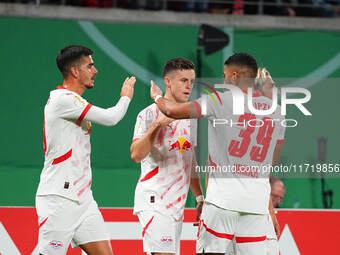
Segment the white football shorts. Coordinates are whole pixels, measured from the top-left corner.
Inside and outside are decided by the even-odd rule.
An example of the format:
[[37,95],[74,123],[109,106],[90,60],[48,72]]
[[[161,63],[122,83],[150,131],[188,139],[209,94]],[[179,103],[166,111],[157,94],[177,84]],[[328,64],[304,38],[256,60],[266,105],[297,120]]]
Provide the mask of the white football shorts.
[[246,213],[228,210],[221,208],[209,203],[204,203],[199,228],[198,237],[196,245],[196,253],[223,253],[230,252],[230,246],[234,237],[236,241],[236,249],[238,255],[266,255],[266,249],[265,245],[267,225],[265,215]]
[[140,223],[142,227],[143,249],[147,254],[156,253],[172,253],[178,255],[180,254],[180,239],[182,228],[182,221],[177,221],[170,217],[171,216],[164,215],[156,211],[141,211],[137,213]]
[[39,253],[46,255],[55,255],[66,254],[66,253],[71,242],[73,248],[86,243],[105,240],[109,240],[104,221],[97,204],[92,197],[87,201],[81,204],[75,201],[56,195],[36,196],[36,208],[38,217],[39,229],[38,247]]
[[274,239],[267,239],[266,242],[266,255],[279,255],[279,245],[278,240]]

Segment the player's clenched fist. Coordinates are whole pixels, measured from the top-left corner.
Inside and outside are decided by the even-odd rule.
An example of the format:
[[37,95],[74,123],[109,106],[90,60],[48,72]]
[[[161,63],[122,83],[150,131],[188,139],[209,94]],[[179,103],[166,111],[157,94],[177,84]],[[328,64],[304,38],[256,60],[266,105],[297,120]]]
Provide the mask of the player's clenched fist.
[[131,78],[127,77],[124,82],[121,91],[121,97],[126,96],[127,96],[132,100],[134,92],[134,87],[136,80],[136,78],[132,76]]

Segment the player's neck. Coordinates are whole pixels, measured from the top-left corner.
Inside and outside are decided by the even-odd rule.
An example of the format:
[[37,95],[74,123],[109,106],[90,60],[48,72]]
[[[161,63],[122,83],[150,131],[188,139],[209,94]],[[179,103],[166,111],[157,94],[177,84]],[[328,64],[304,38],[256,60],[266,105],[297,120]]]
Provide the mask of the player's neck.
[[164,98],[168,99],[170,101],[176,102],[176,100],[172,95],[171,93],[165,93]]
[[64,80],[63,85],[66,89],[74,92],[81,96],[84,93],[85,89],[84,87],[75,82],[70,81],[66,80]]
[[240,88],[242,90],[247,90],[248,88],[252,88],[253,87],[252,83],[243,83],[235,85]]

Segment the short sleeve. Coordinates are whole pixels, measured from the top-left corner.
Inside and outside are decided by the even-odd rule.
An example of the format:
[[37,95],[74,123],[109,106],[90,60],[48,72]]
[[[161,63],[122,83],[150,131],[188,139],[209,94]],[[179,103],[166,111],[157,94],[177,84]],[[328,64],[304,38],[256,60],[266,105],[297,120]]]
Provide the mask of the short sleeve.
[[151,125],[154,119],[155,119],[153,111],[149,108],[147,108],[145,109],[139,113],[137,117],[135,126],[134,131],[133,141],[135,141],[142,137],[147,131],[148,129]]
[[67,93],[69,94],[63,94],[59,96],[57,104],[57,115],[62,118],[69,119],[74,119],[80,122],[84,119],[87,113],[90,109],[92,106],[91,104],[87,103],[87,101],[82,98],[71,93]]

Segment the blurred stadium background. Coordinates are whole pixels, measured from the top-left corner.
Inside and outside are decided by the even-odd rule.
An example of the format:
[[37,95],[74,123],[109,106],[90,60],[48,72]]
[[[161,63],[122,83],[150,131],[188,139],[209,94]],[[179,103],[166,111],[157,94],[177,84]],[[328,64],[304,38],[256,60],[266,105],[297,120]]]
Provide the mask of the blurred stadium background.
[[[43,163],[43,143],[42,139],[43,109],[51,90],[62,83],[62,78],[56,67],[55,60],[58,51],[66,45],[75,44],[84,45],[94,50],[94,61],[99,72],[93,90],[83,95],[92,104],[108,107],[118,100],[122,83],[126,76],[135,75],[137,79],[134,98],[126,116],[117,126],[110,128],[94,125],[92,133],[92,144],[93,194],[100,207],[129,208],[133,206],[134,189],[140,173],[139,166],[131,161],[129,149],[137,113],[151,102],[149,98],[149,79],[155,79],[159,81],[164,63],[171,58],[180,56],[196,61],[197,40],[200,24],[204,22],[215,26],[229,35],[230,42],[227,47],[209,56],[202,54],[202,77],[222,77],[222,63],[234,52],[248,52],[256,57],[260,66],[267,67],[274,78],[292,81],[303,81],[312,94],[312,100],[305,105],[312,113],[313,117],[307,117],[289,107],[287,117],[298,120],[299,124],[296,128],[287,129],[281,164],[315,164],[320,162],[318,139],[324,136],[327,140],[326,158],[321,163],[340,164],[338,147],[340,143],[338,115],[340,87],[340,19],[234,15],[181,12],[89,8],[52,5],[41,5],[13,3],[0,3],[1,98],[0,103],[1,114],[0,195],[0,255],[34,254],[37,238],[36,216],[33,208],[36,190]],[[289,225],[291,235],[286,238],[286,247],[292,245],[292,239],[297,249],[280,251],[282,255],[309,254],[340,254],[338,228],[340,213],[336,210],[324,210],[323,196],[320,175],[312,174],[301,179],[286,175],[282,176],[287,189],[281,208],[289,208],[278,213],[282,228],[294,217],[293,225],[302,227],[295,232]],[[117,210],[103,209],[105,221],[117,222],[110,227],[122,229],[130,225],[132,233],[138,226],[129,209]],[[332,203],[329,209],[340,209],[340,178],[325,178],[325,191],[332,191]],[[113,244],[117,254],[142,254],[140,240],[132,248],[127,240],[141,239],[127,234],[127,238]],[[182,254],[194,254],[192,240],[183,245],[187,250]],[[188,208],[195,206],[195,199],[190,195],[187,204]],[[312,237],[307,235],[325,235],[315,244]],[[187,210],[188,230],[193,211]],[[303,238],[307,238],[309,248],[304,248]],[[119,222],[130,222],[131,224],[119,225]],[[79,250],[69,254],[80,254]],[[188,233],[186,239],[191,240]],[[303,208],[308,210],[294,210]]]

